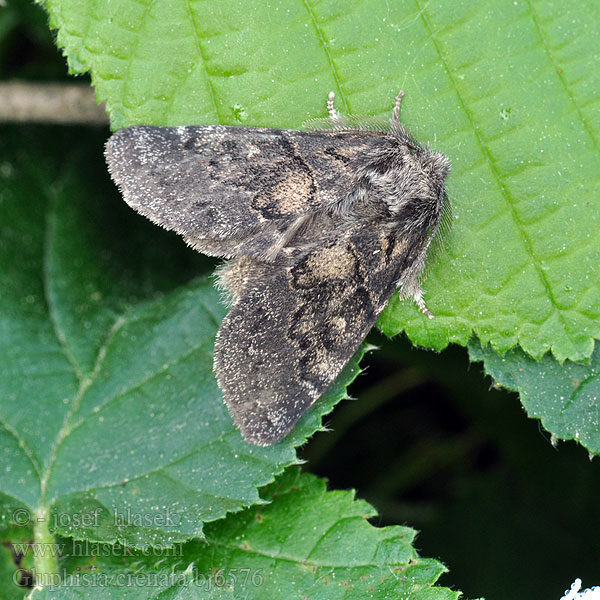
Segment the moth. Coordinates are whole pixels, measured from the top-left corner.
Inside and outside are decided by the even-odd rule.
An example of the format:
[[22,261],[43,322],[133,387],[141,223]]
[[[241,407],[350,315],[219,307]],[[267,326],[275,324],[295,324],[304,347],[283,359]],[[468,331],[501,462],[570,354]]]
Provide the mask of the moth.
[[214,371],[230,412],[246,441],[265,447],[284,438],[304,412],[326,391],[356,351],[396,289],[402,298],[411,297],[429,318],[419,281],[428,250],[439,226],[446,197],[445,180],[451,168],[447,157],[418,143],[398,120],[403,92],[399,93],[390,119],[376,127],[336,113],[333,94],[328,97],[329,118],[309,123],[310,131],[231,126],[131,127],[115,132],[106,144],[106,157],[110,172],[128,205],[154,222],[181,235],[190,246],[203,253],[228,259],[218,270],[218,282],[229,296],[231,309],[219,328],[215,348]]

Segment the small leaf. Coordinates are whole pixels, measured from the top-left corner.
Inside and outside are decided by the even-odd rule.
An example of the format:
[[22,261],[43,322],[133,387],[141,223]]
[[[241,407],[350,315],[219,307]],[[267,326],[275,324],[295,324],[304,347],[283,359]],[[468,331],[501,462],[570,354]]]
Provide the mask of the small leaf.
[[600,348],[596,348],[588,364],[580,364],[567,361],[563,365],[550,356],[546,356],[538,363],[517,349],[501,355],[473,340],[469,345],[469,354],[472,361],[483,361],[485,372],[492,377],[500,385],[508,389],[519,393],[521,402],[530,417],[539,419],[545,428],[557,439],[577,441],[592,454],[600,454]]

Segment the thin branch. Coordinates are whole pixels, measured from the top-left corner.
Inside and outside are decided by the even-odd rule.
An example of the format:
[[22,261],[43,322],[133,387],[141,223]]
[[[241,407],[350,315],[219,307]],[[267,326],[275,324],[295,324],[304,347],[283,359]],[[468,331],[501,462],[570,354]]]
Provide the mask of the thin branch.
[[14,81],[0,83],[0,122],[30,122],[54,124],[81,124],[104,125],[108,124],[108,118],[103,104],[97,104],[95,98],[93,89],[87,85],[77,84],[35,83]]

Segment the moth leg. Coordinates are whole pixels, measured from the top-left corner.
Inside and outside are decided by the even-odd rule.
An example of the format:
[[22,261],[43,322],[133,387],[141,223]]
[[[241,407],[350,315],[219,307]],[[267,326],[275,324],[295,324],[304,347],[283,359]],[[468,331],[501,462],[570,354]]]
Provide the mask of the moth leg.
[[398,94],[395,100],[395,102],[393,110],[393,118],[394,122],[399,123],[400,106],[401,106],[402,99],[404,95],[404,93],[401,89]]
[[337,120],[338,116],[337,112],[334,107],[334,101],[335,95],[333,91],[332,90],[329,94],[328,98],[327,107],[329,115],[332,120]]
[[429,312],[429,311],[425,305],[425,300],[423,300],[423,291],[422,293],[420,289],[419,291],[419,295],[418,297],[414,297],[418,307],[420,308],[422,313],[431,319],[433,319],[433,313]]
[[427,309],[425,302],[423,298],[423,291],[418,283],[416,284],[411,282],[407,285],[402,286],[399,291],[399,295],[400,299],[412,298],[415,302],[421,311],[430,319],[435,316]]

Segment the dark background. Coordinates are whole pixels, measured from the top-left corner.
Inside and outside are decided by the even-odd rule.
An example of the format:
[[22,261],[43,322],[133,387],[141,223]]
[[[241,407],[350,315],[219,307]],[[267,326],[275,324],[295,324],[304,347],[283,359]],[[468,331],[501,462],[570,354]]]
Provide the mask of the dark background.
[[[582,578],[585,588],[600,584],[599,504],[598,463],[589,461],[586,451],[571,442],[552,447],[549,434],[524,414],[516,395],[492,388],[493,381],[483,376],[481,364],[469,364],[466,350],[454,346],[439,354],[415,348],[402,336],[390,341],[373,331],[369,340],[381,348],[365,357],[363,373],[349,390],[359,400],[342,402],[327,421],[333,432],[317,434],[299,453],[308,461],[304,469],[328,478],[331,488],[353,488],[380,511],[375,525],[407,524],[421,531],[416,543],[421,555],[441,559],[451,570],[439,583],[462,590],[470,598],[529,600],[533,598],[559,599],[576,577]],[[0,80],[69,81],[65,60],[56,48],[43,9],[29,1],[9,2],[8,7],[0,7]],[[92,162],[85,167],[94,172],[94,185],[106,186],[107,209],[121,201],[105,170],[101,145],[109,134],[108,128],[30,125],[0,125],[0,136],[23,140],[19,152],[27,152],[28,144],[67,154],[72,140],[89,139]],[[177,237],[149,226],[149,245],[154,236],[170,236],[172,245],[183,244]],[[1,152],[11,151],[5,143],[0,145]],[[202,264],[190,256],[190,264]]]

